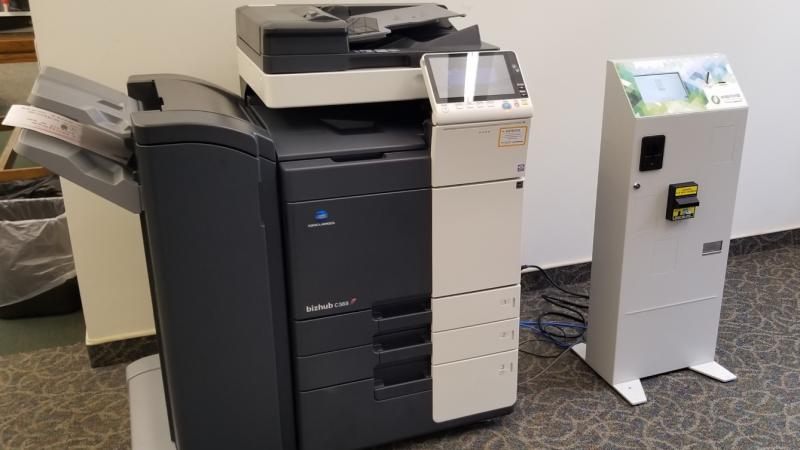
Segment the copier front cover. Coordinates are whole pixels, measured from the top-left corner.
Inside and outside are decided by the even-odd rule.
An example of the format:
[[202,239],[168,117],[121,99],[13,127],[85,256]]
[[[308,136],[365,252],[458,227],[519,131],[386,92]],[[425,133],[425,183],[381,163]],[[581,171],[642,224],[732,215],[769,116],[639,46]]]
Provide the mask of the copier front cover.
[[[269,132],[276,149],[284,222],[284,234],[290,309],[297,320],[356,311],[370,311],[378,304],[401,299],[430,299],[430,157],[425,137],[424,123],[430,112],[425,101],[417,101],[306,108],[272,109],[266,107],[252,94],[247,98],[250,110]],[[326,308],[329,302],[340,303],[348,303],[337,308]]]

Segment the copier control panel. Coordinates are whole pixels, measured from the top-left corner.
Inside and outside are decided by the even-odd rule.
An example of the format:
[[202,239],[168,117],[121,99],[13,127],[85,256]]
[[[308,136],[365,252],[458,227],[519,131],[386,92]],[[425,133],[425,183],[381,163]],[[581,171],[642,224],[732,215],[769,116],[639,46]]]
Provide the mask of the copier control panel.
[[432,117],[434,124],[438,125],[526,118],[532,116],[532,106],[517,58],[513,51],[490,51],[488,52],[474,52],[427,54],[423,56],[420,63],[432,108]]

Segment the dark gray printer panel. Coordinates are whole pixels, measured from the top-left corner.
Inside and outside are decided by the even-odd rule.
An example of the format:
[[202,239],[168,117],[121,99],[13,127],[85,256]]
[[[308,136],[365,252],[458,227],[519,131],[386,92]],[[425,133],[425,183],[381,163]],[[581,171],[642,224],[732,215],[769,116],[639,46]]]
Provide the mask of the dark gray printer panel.
[[251,122],[236,95],[200,80],[176,75],[156,75],[131,77],[127,96],[73,74],[53,69],[44,71],[31,97],[37,104],[113,133],[135,148],[135,157],[124,163],[105,158],[83,148],[33,132],[23,132],[22,144],[30,150],[26,155],[130,211],[141,215],[171,434],[178,448],[292,449],[296,447],[289,340],[284,284],[275,149],[265,130]]
[[[431,287],[430,270],[431,249],[430,236],[431,204],[430,177],[430,159],[427,150],[388,153],[371,159],[339,162],[329,158],[285,162],[280,164],[281,189],[283,194],[286,234],[286,251],[289,297],[294,319],[300,319],[363,310],[388,301],[401,300],[428,299]],[[306,330],[295,339],[296,351],[301,354],[306,351],[304,343],[319,348],[313,341],[324,340],[322,347],[335,348],[337,340],[327,333],[314,332],[329,327],[296,324]],[[374,324],[370,321],[365,323],[368,329]]]
[[281,172],[283,201],[291,203],[314,200],[352,196],[367,193],[380,193],[427,188],[430,184],[430,157],[427,149],[380,154],[376,157],[350,161],[337,161],[331,158],[325,158],[284,162],[280,164]]
[[430,117],[430,106],[428,100],[384,103],[303,108],[269,109],[255,95],[249,94],[246,100],[256,119],[267,129],[275,143],[277,155],[279,162],[324,158],[332,158],[338,161],[366,159],[386,153],[413,150],[427,150],[427,145],[424,136],[423,122]]
[[419,298],[429,298],[431,287],[431,249],[430,234],[431,212],[431,189],[418,189],[408,191],[362,195],[285,204],[285,234],[289,298],[294,319],[303,319],[368,309],[381,302]]
[[414,17],[430,17],[431,12],[408,16],[410,23],[384,24],[393,30],[390,35],[374,40],[355,40],[353,35],[378,25],[377,17],[358,17],[364,15],[389,15],[403,17],[403,11],[392,14],[392,10],[410,7],[428,6],[436,8],[434,4],[419,3],[393,4],[311,4],[242,6],[236,9],[237,47],[265,73],[279,74],[338,71],[357,69],[391,67],[418,67],[421,56],[426,53],[498,50],[496,46],[483,42],[477,25],[458,30],[444,17],[431,21],[414,21]]
[[128,90],[130,95],[138,99],[149,110],[172,111],[199,111],[217,114],[224,118],[239,119],[247,123],[249,119],[244,110],[241,97],[225,89],[203,80],[190,76],[171,74],[159,74],[157,75],[139,75],[131,76],[128,81]]
[[431,286],[431,228],[430,157],[424,137],[423,123],[429,113],[425,102],[408,102],[274,110],[266,107],[256,98],[250,97],[250,106],[273,137],[278,158],[284,221],[288,296],[293,319],[298,320],[369,309],[378,303],[419,298],[429,299]]
[[151,144],[176,143],[189,141],[212,143],[237,149],[253,155],[261,156],[272,161],[276,161],[275,149],[272,140],[263,129],[253,122],[247,112],[241,97],[234,93],[202,80],[187,76],[171,74],[139,75],[130,77],[128,83],[128,92],[144,106],[145,111],[137,112],[137,119],[141,125],[134,130],[136,134],[135,139],[138,144]]
[[243,6],[236,9],[236,25],[240,49],[245,45],[258,55],[266,54],[277,55],[306,54],[347,53],[349,49],[347,38],[347,23],[311,5],[276,5],[270,8]]
[[[284,214],[284,247],[289,308],[292,319],[293,375],[296,392],[298,429],[313,428],[311,410],[347,404],[365,408],[364,414],[340,407],[336,414],[369,416],[370,428],[394,422],[394,415],[386,411],[423,412],[411,424],[393,424],[394,432],[374,434],[363,430],[355,434],[365,434],[364,439],[350,440],[331,428],[332,420],[316,423],[320,434],[334,438],[327,440],[308,435],[298,435],[302,449],[363,447],[434,428],[431,418],[430,338],[431,246],[431,196],[430,155],[424,137],[423,123],[430,114],[425,103],[415,102],[271,111],[255,100],[257,114],[275,141]],[[396,400],[388,410],[381,407],[388,400]]]
[[277,190],[277,165],[273,145],[265,130],[250,121],[231,93],[195,79],[171,75],[133,77],[128,92],[149,109],[131,115],[144,210],[142,218],[172,433],[179,448],[296,448],[288,326],[284,285],[280,214]]
[[291,386],[289,375],[280,373],[289,366],[281,346],[287,346],[286,330],[275,329],[275,324],[286,323],[274,306],[285,300],[272,298],[273,284],[282,281],[269,276],[265,229],[261,219],[259,187],[261,170],[259,158],[225,147],[199,143],[138,146],[136,152],[139,163],[145,209],[143,219],[150,263],[149,267],[171,418],[178,448],[293,448],[294,434],[291,421],[292,405],[280,394]]

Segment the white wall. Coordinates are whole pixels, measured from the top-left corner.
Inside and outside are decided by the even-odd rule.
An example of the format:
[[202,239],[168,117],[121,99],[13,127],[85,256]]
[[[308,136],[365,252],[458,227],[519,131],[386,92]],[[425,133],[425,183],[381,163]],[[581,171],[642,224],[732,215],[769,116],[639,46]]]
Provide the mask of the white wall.
[[[519,52],[535,104],[534,132],[529,154],[524,247],[525,261],[549,266],[585,260],[590,258],[603,94],[604,62],[609,57],[655,56],[719,51],[728,54],[751,106],[733,235],[740,236],[800,227],[800,142],[797,138],[799,96],[795,79],[800,70],[800,29],[795,22],[800,13],[800,3],[789,0],[766,2],[695,1],[683,0],[656,3],[638,0],[580,1],[507,0],[503,1],[445,0],[451,9],[467,13],[468,18],[454,20],[459,25],[479,23],[485,40]],[[32,0],[38,52],[42,62],[67,69],[122,89],[128,74],[154,72],[177,72],[195,75],[236,90],[234,7],[247,3],[243,0],[194,1],[186,0],[159,1],[151,0],[127,1],[85,0],[78,2]]]
[[689,1],[653,2],[634,0],[593,2],[565,0],[555,2],[522,0],[497,2],[459,0],[449,3],[450,7],[467,13],[470,22],[479,23],[486,39],[503,47],[516,49],[521,57],[535,105],[534,134],[529,152],[524,253],[526,262],[554,265],[590,259],[602,111],[605,59],[715,52],[727,53],[751,106],[733,231],[734,237],[800,227],[800,141],[794,136],[800,119],[796,104],[800,103],[800,90],[792,88],[800,71],[800,29],[795,22],[800,13],[800,3],[785,0],[772,2]]
[[93,345],[155,334],[155,330],[146,263],[139,217],[62,178],[61,182],[80,292],[86,330],[86,345]]

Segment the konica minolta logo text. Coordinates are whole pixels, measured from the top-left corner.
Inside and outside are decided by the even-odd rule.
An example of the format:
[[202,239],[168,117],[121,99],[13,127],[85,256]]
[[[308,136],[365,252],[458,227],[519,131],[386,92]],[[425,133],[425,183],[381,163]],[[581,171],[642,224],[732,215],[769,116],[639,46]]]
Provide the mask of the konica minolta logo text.
[[307,224],[307,227],[310,228],[329,226],[335,225],[335,221],[330,220],[330,215],[327,210],[320,209],[314,212],[314,218],[316,222]]
[[336,309],[342,308],[354,305],[357,303],[357,298],[353,297],[348,301],[343,301],[329,302],[325,304],[307,305],[306,310],[307,313]]

